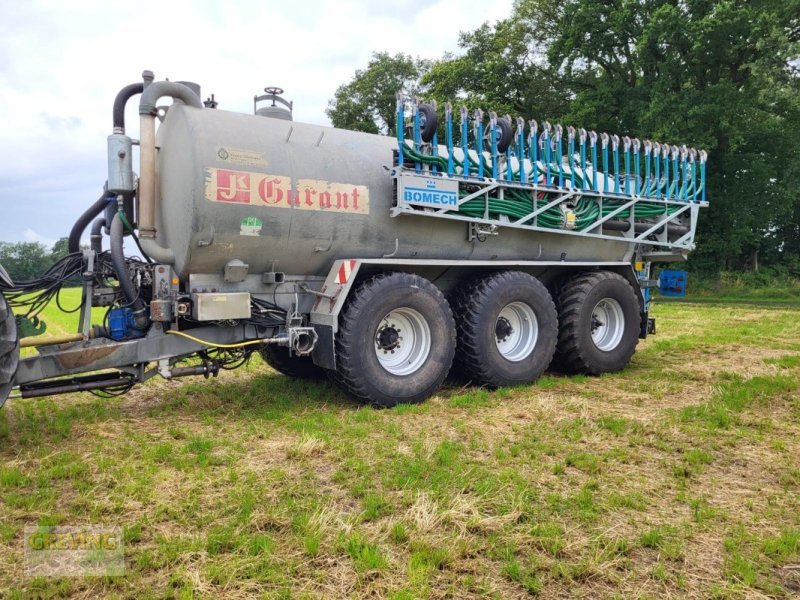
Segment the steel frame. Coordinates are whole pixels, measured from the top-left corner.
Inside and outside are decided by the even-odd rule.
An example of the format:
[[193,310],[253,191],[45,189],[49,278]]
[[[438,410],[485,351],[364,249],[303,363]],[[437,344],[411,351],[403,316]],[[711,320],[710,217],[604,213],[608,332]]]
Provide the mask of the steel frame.
[[[694,249],[694,238],[699,208],[708,206],[708,202],[599,192],[485,178],[454,176],[426,171],[420,173],[404,168],[396,168],[390,173],[397,186],[396,203],[389,214],[393,217],[409,215],[441,218],[460,221],[558,234],[626,242],[670,249],[690,250]],[[624,202],[610,213],[601,217],[583,231],[542,227],[538,225],[538,214],[573,198],[582,196],[596,198],[601,210],[603,201],[611,199]],[[440,208],[422,207],[417,204],[405,202],[401,190],[412,181],[419,186],[419,180],[429,180],[435,177],[458,181],[460,189],[467,186],[481,188],[459,199],[455,208]],[[513,189],[533,194],[544,193],[548,199],[555,194],[554,198],[522,218],[507,221],[488,218],[488,195],[496,190],[499,198],[503,198],[505,189]],[[656,221],[648,222],[651,227],[639,234],[635,233],[633,210],[627,219],[631,224],[630,230],[624,232],[618,231],[615,236],[603,232],[603,224],[624,210],[635,207],[640,202],[678,207],[678,211],[658,217]],[[670,242],[666,228],[660,234],[656,231],[676,221],[688,211],[689,215],[689,232]],[[465,202],[483,197],[485,204],[484,217],[471,217],[452,213]],[[656,239],[647,239],[655,233]]]

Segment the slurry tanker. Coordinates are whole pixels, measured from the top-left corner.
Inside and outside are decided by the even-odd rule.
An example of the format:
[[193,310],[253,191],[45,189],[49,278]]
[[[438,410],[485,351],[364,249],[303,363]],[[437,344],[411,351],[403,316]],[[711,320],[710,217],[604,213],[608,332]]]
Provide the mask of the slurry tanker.
[[[452,369],[480,385],[494,387],[533,383],[546,369],[593,374],[618,371],[627,365],[639,340],[656,330],[648,313],[651,263],[684,259],[692,248],[699,209],[705,206],[705,151],[473,111],[398,96],[396,136],[381,136],[293,122],[290,104],[275,87],[254,98],[254,115],[219,110],[213,96],[203,103],[196,83],[157,81],[145,70],[142,82],[123,87],[113,103],[113,131],[108,137],[108,178],[99,197],[78,220],[69,235],[69,253],[35,280],[14,282],[0,266],[0,405],[9,397],[33,397],[80,391],[119,394],[152,377],[210,376],[244,365],[255,351],[276,370],[294,377],[327,376],[359,401],[379,406],[422,401],[435,392]],[[76,333],[48,336],[38,316],[65,284],[83,289]],[[139,141],[127,135],[125,104],[139,96]],[[86,228],[90,228],[91,248],[79,246]],[[134,146],[138,146],[138,176],[134,170]]]

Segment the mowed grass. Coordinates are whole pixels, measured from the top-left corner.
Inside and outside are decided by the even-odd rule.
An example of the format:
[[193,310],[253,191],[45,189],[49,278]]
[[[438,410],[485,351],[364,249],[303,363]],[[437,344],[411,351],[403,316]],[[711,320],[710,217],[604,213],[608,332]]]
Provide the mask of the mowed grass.
[[[0,415],[0,596],[159,598],[510,598],[539,597],[700,598],[796,597],[800,592],[800,312],[796,309],[713,305],[656,305],[659,333],[643,343],[626,371],[597,378],[546,375],[535,386],[491,391],[452,384],[424,404],[380,411],[358,406],[325,381],[294,381],[257,362],[213,380],[154,381],[121,398],[103,400],[87,394],[7,402]],[[31,579],[24,575],[22,528],[29,524],[91,524],[121,525],[125,532],[125,577]]]

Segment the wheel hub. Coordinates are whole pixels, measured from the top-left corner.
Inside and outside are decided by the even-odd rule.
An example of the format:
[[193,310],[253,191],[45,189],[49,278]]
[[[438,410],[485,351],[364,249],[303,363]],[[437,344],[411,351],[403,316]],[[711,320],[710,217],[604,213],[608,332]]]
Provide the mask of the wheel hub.
[[380,322],[375,332],[374,351],[381,366],[388,372],[396,376],[404,376],[415,372],[424,365],[430,353],[432,343],[430,326],[424,316],[417,310],[406,307],[392,309]]
[[512,362],[517,362],[525,359],[531,355],[535,348],[538,338],[538,323],[535,312],[529,305],[523,302],[512,302],[504,307],[500,312],[495,323],[495,343],[502,357]]
[[384,353],[391,352],[400,347],[400,342],[403,338],[399,335],[400,331],[395,325],[384,326],[380,328],[376,337],[376,343],[378,348],[382,349]]
[[592,341],[599,350],[607,352],[616,348],[621,342],[625,329],[625,320],[621,305],[618,301],[612,298],[604,298],[597,303],[592,311],[590,326]]
[[504,342],[510,335],[514,333],[514,330],[506,317],[500,316],[497,321],[495,330],[495,334],[499,342]]

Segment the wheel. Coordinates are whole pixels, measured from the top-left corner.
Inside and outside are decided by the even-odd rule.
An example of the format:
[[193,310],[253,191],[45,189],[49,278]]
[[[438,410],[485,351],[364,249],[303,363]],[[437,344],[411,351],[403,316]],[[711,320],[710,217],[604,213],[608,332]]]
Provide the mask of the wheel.
[[4,404],[13,387],[19,360],[19,338],[15,318],[4,297],[0,293],[0,407]]
[[420,134],[422,141],[427,143],[432,140],[438,125],[438,118],[435,110],[433,106],[429,104],[420,104],[418,108],[419,112],[419,120]]
[[625,278],[614,272],[601,271],[581,274],[567,281],[560,291],[558,301],[560,328],[555,363],[568,373],[598,374],[619,371],[629,363],[638,342],[640,323],[639,301],[632,287]]
[[[497,129],[496,133],[497,141],[497,150],[499,154],[505,153],[512,140],[513,132],[511,123],[504,117],[497,117]],[[492,131],[490,127],[484,137],[485,143],[485,149],[490,152],[492,151],[492,138],[491,140]]]
[[497,118],[498,135],[497,148],[499,153],[505,153],[512,140],[513,132],[511,123],[504,117]]
[[460,371],[481,383],[493,387],[526,384],[538,379],[550,363],[555,349],[558,329],[557,313],[551,297],[544,285],[536,278],[524,272],[497,272],[459,290],[453,306],[457,321],[457,359]]
[[360,400],[381,407],[389,407],[402,403],[415,403],[426,399],[441,385],[451,366],[455,350],[455,326],[450,307],[441,293],[432,283],[416,275],[404,273],[384,273],[376,276],[364,282],[353,292],[342,313],[335,342],[337,369],[332,379],[348,393]]
[[259,351],[262,358],[270,367],[283,374],[292,377],[306,379],[320,378],[325,376],[324,369],[315,364],[310,356],[295,356],[290,354],[288,347],[278,346],[266,346]]

